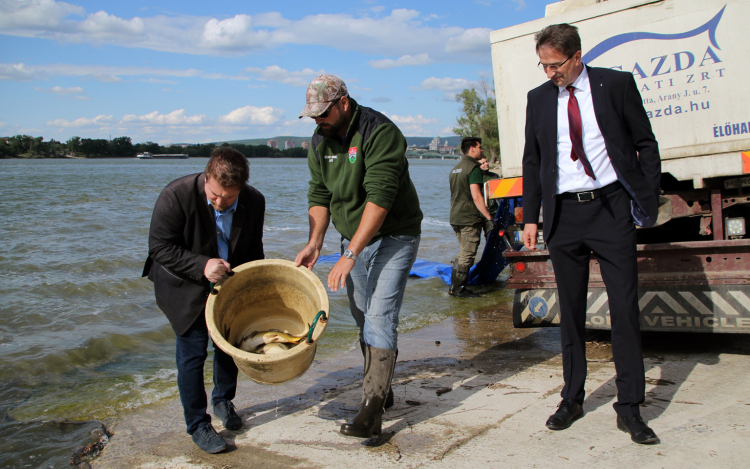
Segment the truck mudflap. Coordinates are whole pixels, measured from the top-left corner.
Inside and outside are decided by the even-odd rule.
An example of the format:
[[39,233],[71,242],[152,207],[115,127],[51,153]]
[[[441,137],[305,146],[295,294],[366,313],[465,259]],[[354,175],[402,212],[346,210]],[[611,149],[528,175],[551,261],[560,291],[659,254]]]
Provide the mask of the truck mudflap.
[[[750,333],[750,285],[733,285],[729,286],[715,285],[701,287],[647,288],[639,288],[640,327],[645,331],[666,331],[732,333]],[[538,289],[534,290],[516,290],[513,307],[513,327],[532,327],[559,326],[560,312],[557,300],[557,289]],[[605,288],[591,288],[588,292],[586,319],[586,327],[592,329],[611,329],[611,321],[607,294]]]
[[[750,279],[747,274],[750,269],[750,240],[709,241],[639,245],[637,249],[639,277],[639,299],[641,330],[731,333],[750,333]],[[559,326],[560,313],[553,267],[547,251],[505,252],[509,261],[510,275],[506,282],[507,287],[515,290],[513,309],[513,322],[515,327],[532,327]],[[611,321],[607,296],[597,259],[593,255],[590,262],[590,271],[586,318],[586,327],[593,329],[611,329]]]

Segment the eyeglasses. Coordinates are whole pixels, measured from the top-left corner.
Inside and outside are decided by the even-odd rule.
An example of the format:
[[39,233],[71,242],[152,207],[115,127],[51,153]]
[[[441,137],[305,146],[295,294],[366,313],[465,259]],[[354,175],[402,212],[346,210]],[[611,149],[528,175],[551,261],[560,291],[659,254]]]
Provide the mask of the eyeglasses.
[[561,67],[569,60],[574,56],[569,56],[566,60],[559,64],[542,64],[540,61],[538,64],[538,68],[546,72],[549,70],[554,72],[556,71]]
[[337,103],[341,98],[340,96],[339,98],[335,99],[326,111],[319,115],[315,117],[311,117],[314,119],[318,118],[322,118],[324,119],[328,117],[330,111]]

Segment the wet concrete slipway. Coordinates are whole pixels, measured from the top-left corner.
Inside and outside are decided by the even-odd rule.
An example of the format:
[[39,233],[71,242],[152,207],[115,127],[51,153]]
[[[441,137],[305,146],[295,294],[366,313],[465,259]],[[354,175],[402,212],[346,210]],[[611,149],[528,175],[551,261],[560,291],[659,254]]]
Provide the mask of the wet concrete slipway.
[[315,362],[305,375],[282,386],[263,386],[241,379],[235,403],[245,424],[239,432],[226,431],[214,417],[214,425],[230,444],[228,452],[212,456],[201,452],[185,432],[178,399],[139,411],[112,425],[113,438],[92,465],[95,469],[116,468],[218,468],[437,468],[566,468],[570,467],[693,468],[750,468],[750,337],[735,335],[643,334],[648,396],[641,413],[661,438],[661,444],[646,447],[632,443],[628,435],[617,430],[612,405],[616,395],[611,349],[606,333],[597,334],[588,342],[589,372],[584,417],[566,431],[548,431],[543,422],[555,411],[562,385],[559,329],[512,329],[508,304],[478,312],[402,335],[394,382],[396,405],[384,414],[383,436],[365,441],[339,435],[339,425],[355,413],[361,397],[362,358],[359,349],[323,362]]

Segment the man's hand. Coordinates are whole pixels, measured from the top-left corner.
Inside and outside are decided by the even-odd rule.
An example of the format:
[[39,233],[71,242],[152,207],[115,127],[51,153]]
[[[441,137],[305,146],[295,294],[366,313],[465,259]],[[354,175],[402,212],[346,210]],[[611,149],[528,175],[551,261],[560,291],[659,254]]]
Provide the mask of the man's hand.
[[489,220],[485,220],[485,226],[487,230],[488,234],[494,231],[497,232],[499,227],[498,223],[493,219],[487,219]]
[[340,288],[344,288],[347,276],[348,276],[354,266],[356,261],[342,256],[336,264],[335,264],[328,277],[328,284],[329,288],[332,292],[336,292]]
[[526,248],[533,251],[537,251],[536,245],[537,235],[537,224],[528,223],[524,225],[524,230],[522,234],[522,239]]
[[211,258],[206,264],[204,271],[204,275],[210,282],[215,283],[219,281],[227,272],[231,271],[231,267],[229,263],[220,258]]
[[295,259],[295,265],[298,266],[302,265],[311,270],[317,261],[320,251],[314,244],[308,244],[298,253]]

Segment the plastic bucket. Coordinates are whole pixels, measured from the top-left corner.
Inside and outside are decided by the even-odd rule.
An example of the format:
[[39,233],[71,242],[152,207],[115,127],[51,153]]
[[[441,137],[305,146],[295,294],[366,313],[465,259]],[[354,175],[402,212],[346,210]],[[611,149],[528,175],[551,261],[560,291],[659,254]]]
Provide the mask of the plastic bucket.
[[[214,293],[210,294],[206,306],[206,318],[208,330],[215,345],[231,356],[241,372],[254,381],[265,384],[279,384],[300,376],[309,368],[315,355],[318,341],[322,336],[326,327],[329,308],[328,296],[323,285],[315,274],[304,267],[297,267],[289,260],[267,259],[246,263],[232,269],[234,274],[216,284]],[[274,354],[250,353],[237,348],[241,340],[251,331],[285,331],[293,336],[307,333],[310,326],[314,327],[311,335],[312,343],[304,339],[288,350]],[[317,322],[313,324],[320,311],[326,312]]]

